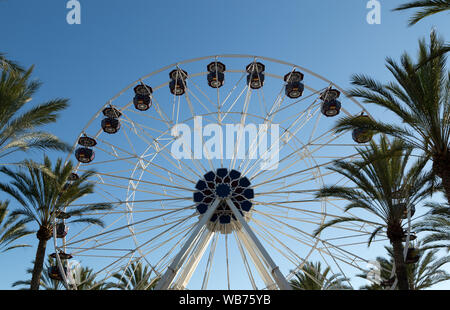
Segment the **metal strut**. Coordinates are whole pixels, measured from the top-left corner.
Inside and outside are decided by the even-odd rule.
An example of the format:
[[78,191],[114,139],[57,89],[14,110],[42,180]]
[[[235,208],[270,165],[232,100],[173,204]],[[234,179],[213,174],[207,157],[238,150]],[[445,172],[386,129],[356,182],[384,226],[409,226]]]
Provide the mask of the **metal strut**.
[[253,244],[253,248],[259,255],[265,263],[270,269],[271,274],[279,289],[282,290],[293,290],[286,279],[268,253],[262,245],[248,224],[229,198],[226,201],[228,205],[242,226],[245,233],[249,236],[248,240]]
[[177,273],[187,258],[187,254],[192,247],[194,243],[197,239],[201,230],[205,227],[207,223],[211,218],[213,214],[216,210],[220,202],[220,199],[215,199],[210,208],[206,212],[197,224],[194,230],[187,241],[182,248],[166,271],[161,279],[159,280],[155,290],[167,290],[170,286],[174,279]]

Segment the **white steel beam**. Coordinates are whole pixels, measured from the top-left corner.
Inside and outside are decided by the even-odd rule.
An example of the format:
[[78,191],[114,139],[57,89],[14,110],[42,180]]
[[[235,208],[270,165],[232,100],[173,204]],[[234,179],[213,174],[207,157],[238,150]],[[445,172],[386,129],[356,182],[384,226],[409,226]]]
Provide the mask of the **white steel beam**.
[[185,289],[191,278],[198,265],[204,254],[210,242],[214,235],[214,232],[208,229],[204,229],[195,247],[190,255],[189,259],[185,265],[178,278],[175,282],[175,287],[182,290]]
[[229,198],[226,201],[228,205],[242,226],[245,232],[248,236],[250,241],[254,244],[254,249],[258,252],[265,263],[270,269],[270,273],[271,273],[277,285],[280,290],[292,290],[292,289],[288,282],[283,275],[279,269],[279,268],[272,259],[268,253],[262,245],[248,224]]
[[189,238],[166,271],[161,279],[159,280],[155,290],[167,290],[181,267],[186,259],[187,254],[192,247],[192,246],[198,238],[200,233],[202,229],[206,227],[207,222],[209,221],[216,210],[221,200],[216,199],[201,218],[196,227]]

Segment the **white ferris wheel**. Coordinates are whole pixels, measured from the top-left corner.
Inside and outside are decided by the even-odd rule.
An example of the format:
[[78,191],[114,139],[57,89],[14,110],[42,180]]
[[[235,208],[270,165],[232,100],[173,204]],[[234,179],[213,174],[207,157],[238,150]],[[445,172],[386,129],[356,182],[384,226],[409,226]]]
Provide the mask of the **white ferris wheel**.
[[[313,232],[326,221],[344,215],[342,202],[335,199],[318,199],[314,196],[323,185],[344,184],[348,181],[326,167],[340,159],[351,160],[359,157],[355,147],[368,142],[371,138],[364,129],[336,134],[333,130],[338,115],[364,117],[369,115],[358,102],[346,96],[339,86],[304,67],[271,58],[247,55],[219,55],[186,60],[163,67],[133,82],[102,106],[82,130],[74,146],[73,156],[78,163],[72,177],[89,170],[96,170],[95,177],[89,180],[96,184],[96,192],[77,204],[108,203],[115,207],[110,210],[92,212],[106,225],[67,226],[63,217],[58,218],[54,237],[59,271],[67,270],[71,258],[94,269],[97,281],[107,283],[125,276],[125,271],[138,263],[145,264],[153,274],[148,284],[160,289],[290,289],[289,281],[310,261],[319,261],[324,266],[329,266],[332,272],[350,278],[350,274],[366,269],[368,261],[362,249],[374,229],[369,224],[345,223],[329,228],[318,235]],[[63,276],[66,286],[72,288],[81,284],[67,276]]]

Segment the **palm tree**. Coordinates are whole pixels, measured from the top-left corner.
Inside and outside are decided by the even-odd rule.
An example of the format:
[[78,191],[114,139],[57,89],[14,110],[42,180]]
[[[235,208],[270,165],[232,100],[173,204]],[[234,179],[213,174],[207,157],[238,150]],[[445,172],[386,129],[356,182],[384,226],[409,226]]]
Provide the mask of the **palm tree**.
[[88,217],[84,217],[84,213],[100,210],[107,210],[112,207],[108,204],[96,204],[80,207],[74,207],[70,205],[80,198],[93,192],[94,188],[93,184],[87,182],[87,179],[93,175],[94,171],[89,171],[79,176],[77,180],[71,182],[70,187],[68,181],[74,167],[71,162],[63,164],[61,159],[58,159],[53,169],[52,164],[49,158],[45,155],[43,166],[31,161],[25,161],[23,165],[17,172],[5,167],[0,168],[0,172],[4,173],[12,179],[11,184],[0,183],[0,189],[12,196],[20,204],[20,208],[12,213],[15,216],[20,216],[24,223],[34,222],[38,227],[36,235],[39,242],[37,249],[31,284],[31,289],[39,289],[40,278],[43,268],[47,242],[53,235],[53,225],[55,216],[63,210],[70,217],[76,216],[79,219],[72,220],[71,223],[88,223],[103,226],[103,222],[96,218]]
[[3,54],[0,54],[0,69],[1,73],[0,80],[0,160],[18,151],[27,151],[39,149],[68,150],[69,148],[66,144],[61,142],[57,137],[49,133],[43,131],[39,131],[38,128],[56,121],[59,112],[68,106],[68,99],[55,99],[33,107],[29,107],[32,98],[40,87],[41,83],[35,80],[30,81],[31,75],[33,71],[33,67],[24,72],[17,64],[6,59]]
[[340,132],[345,130],[365,127],[376,132],[387,134],[403,140],[407,145],[423,152],[423,155],[433,161],[432,171],[442,179],[442,184],[448,200],[450,200],[450,71],[446,71],[446,58],[444,52],[450,49],[432,32],[430,36],[430,45],[420,39],[418,61],[414,62],[407,53],[402,55],[400,65],[388,57],[387,62],[387,67],[394,77],[396,81],[383,84],[365,75],[353,75],[352,84],[358,86],[348,92],[350,96],[362,98],[365,103],[372,103],[390,111],[401,120],[402,125],[393,124],[366,118],[345,117],[339,120],[335,131]]
[[23,244],[13,244],[14,242],[23,237],[33,233],[30,231],[26,230],[24,221],[18,221],[17,216],[8,216],[8,208],[9,202],[7,201],[5,202],[0,202],[0,254],[5,252],[16,248],[25,247],[29,247],[29,245]]
[[438,13],[450,10],[450,0],[418,0],[416,1],[408,2],[394,9],[394,11],[398,11],[412,9],[420,9],[409,19],[409,27],[415,24],[426,17]]
[[11,70],[19,72],[24,72],[24,70],[20,65],[15,62],[8,59],[5,54],[0,52],[0,69],[3,70]]
[[[444,265],[450,262],[450,257],[446,257],[438,258],[437,255],[438,250],[425,250],[418,244],[419,250],[420,260],[416,263],[407,266],[407,271],[409,282],[409,286],[411,290],[422,290],[430,288],[437,284],[450,280],[450,274],[443,269]],[[377,257],[376,261],[378,262],[381,268],[381,278],[386,279],[390,279],[390,272],[393,267],[393,251],[391,247],[385,247],[389,255],[388,259],[383,257]],[[372,283],[374,284],[364,286],[360,289],[371,290],[380,290],[385,288],[379,283]],[[367,273],[358,276],[367,280]]]
[[119,272],[115,273],[112,277],[118,281],[110,282],[105,285],[106,288],[114,288],[124,290],[153,290],[157,283],[158,278],[151,279],[152,271],[146,266],[145,266],[140,262],[134,262],[129,265],[124,272]]
[[343,283],[348,280],[339,274],[330,274],[331,270],[329,266],[323,270],[320,262],[314,263],[310,262],[306,262],[301,271],[294,274],[296,278],[291,280],[290,283],[291,287],[295,290],[337,290],[352,289],[348,286]]
[[[95,276],[92,269],[88,267],[79,267],[74,274],[74,278],[76,272],[77,284],[77,290],[91,290],[89,289],[99,290],[103,289],[103,285],[99,284],[95,280]],[[50,278],[47,272],[44,272],[40,279],[40,288],[46,290],[64,290],[65,288],[61,281],[55,280]],[[25,290],[29,289],[31,284],[31,280],[17,281],[12,284],[12,287],[23,286],[21,289]],[[49,256],[45,268],[47,271],[51,266],[55,266],[56,262],[57,261]],[[32,274],[33,270],[34,269],[30,268],[26,270],[28,274]]]
[[446,204],[429,203],[425,205],[431,208],[431,210],[423,220],[413,226],[413,229],[418,232],[428,232],[429,234],[422,239],[425,248],[430,249],[430,248],[437,249],[445,249],[450,253],[450,207]]
[[374,217],[373,221],[351,216],[347,217],[338,217],[322,225],[315,233],[316,235],[326,228],[344,222],[362,222],[376,227],[368,240],[369,247],[376,235],[385,232],[393,247],[397,275],[400,289],[408,290],[408,280],[403,256],[404,248],[402,242],[404,235],[403,223],[406,212],[412,213],[414,207],[432,193],[432,188],[429,184],[433,179],[432,174],[422,172],[427,160],[420,159],[413,163],[409,170],[407,168],[410,163],[412,148],[407,148],[401,140],[395,140],[391,143],[382,135],[379,145],[373,140],[368,147],[357,149],[362,159],[353,161],[336,161],[330,169],[346,177],[355,184],[357,188],[352,188],[337,186],[324,187],[317,195],[318,198],[335,197],[350,201],[345,210],[346,212],[353,209],[361,209],[366,211]]

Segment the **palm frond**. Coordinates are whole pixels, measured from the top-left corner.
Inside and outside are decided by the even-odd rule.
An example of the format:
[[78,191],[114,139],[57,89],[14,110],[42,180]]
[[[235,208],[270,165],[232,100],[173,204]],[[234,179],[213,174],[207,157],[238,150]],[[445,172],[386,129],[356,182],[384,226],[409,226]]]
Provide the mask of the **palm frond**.
[[418,9],[409,20],[409,26],[414,25],[426,17],[448,10],[450,10],[450,0],[417,0],[419,1],[414,1],[403,4],[393,10],[398,11],[414,9]]

